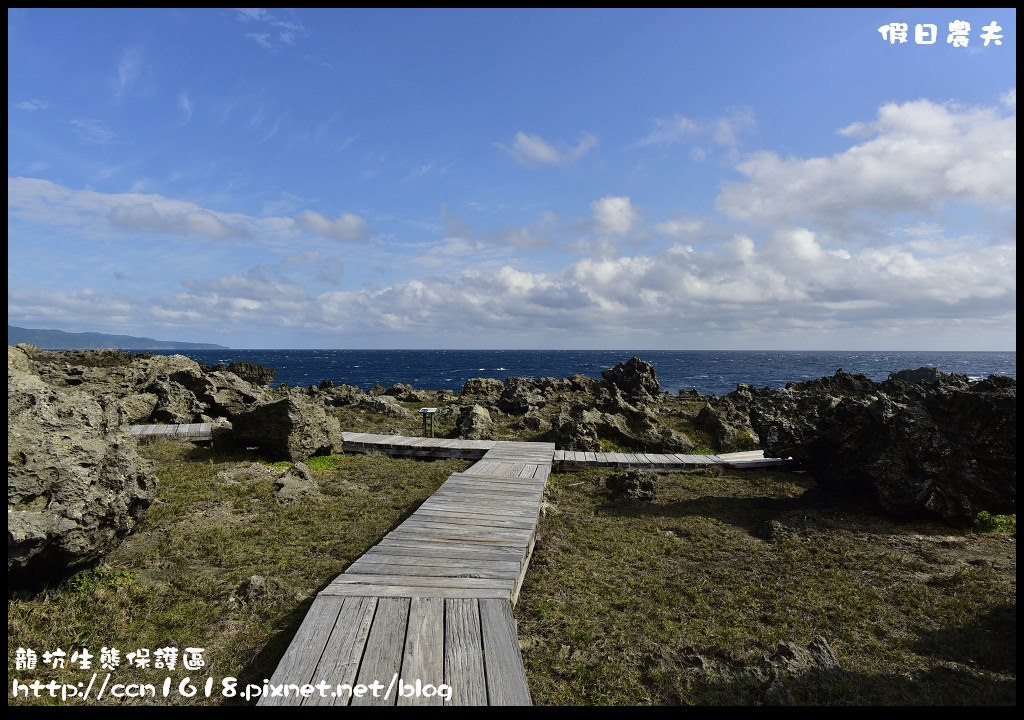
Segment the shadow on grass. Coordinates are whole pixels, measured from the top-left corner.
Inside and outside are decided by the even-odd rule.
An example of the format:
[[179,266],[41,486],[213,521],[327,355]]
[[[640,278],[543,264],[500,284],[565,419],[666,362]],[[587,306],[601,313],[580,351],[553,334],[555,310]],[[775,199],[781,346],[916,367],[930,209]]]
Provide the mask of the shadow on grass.
[[934,514],[922,513],[894,516],[879,508],[870,492],[858,490],[834,490],[810,484],[801,495],[793,497],[708,495],[672,502],[631,503],[614,500],[609,496],[597,508],[598,512],[618,517],[687,517],[712,518],[745,531],[752,536],[764,540],[771,538],[771,522],[776,521],[794,529],[831,531],[840,526],[851,531],[882,535],[907,534],[944,535],[963,530],[944,525]]
[[921,636],[913,648],[916,652],[949,662],[965,663],[994,672],[1005,673],[1016,673],[1016,604],[1004,603],[993,607],[986,613],[963,625],[943,627]]
[[[913,674],[896,672],[880,674],[857,673],[841,669],[811,669],[798,674],[783,673],[780,678],[789,694],[789,703],[807,706],[837,706],[958,705],[1012,705],[1016,703],[1016,681],[1005,677],[993,677],[962,667],[940,666]],[[769,683],[755,683],[745,676],[733,679],[700,681],[690,688],[706,703],[712,705],[748,705],[779,704],[780,695],[769,693]]]

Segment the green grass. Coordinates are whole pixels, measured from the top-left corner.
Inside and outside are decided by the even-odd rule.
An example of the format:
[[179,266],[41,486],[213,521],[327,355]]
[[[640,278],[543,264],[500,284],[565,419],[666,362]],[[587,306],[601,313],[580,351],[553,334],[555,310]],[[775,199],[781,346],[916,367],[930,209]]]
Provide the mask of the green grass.
[[978,514],[975,524],[975,528],[980,532],[1010,534],[1016,536],[1016,518],[1015,514],[1009,515],[994,515],[986,511],[983,511]]
[[782,640],[806,645],[817,633],[825,637],[841,660],[840,672],[784,675],[784,682],[800,704],[995,704],[1015,702],[1015,541],[1005,536],[953,531],[933,522],[901,522],[879,518],[871,507],[821,496],[803,473],[695,472],[660,475],[657,500],[645,505],[617,505],[610,500],[596,471],[552,476],[535,551],[516,612],[531,691],[537,704],[761,704],[771,673],[764,660]]
[[[609,499],[597,470],[551,476],[536,548],[516,612],[531,692],[537,704],[759,704],[767,683],[765,659],[781,640],[807,644],[816,633],[827,638],[842,664],[839,672],[782,675],[798,704],[1015,704],[1015,516],[981,515],[973,530],[954,531],[935,522],[882,519],[873,507],[820,494],[804,473],[704,470],[659,476],[657,500],[648,504],[617,505]],[[201,672],[118,669],[116,683],[233,677],[259,683],[272,672],[318,591],[418,506],[447,476],[468,466],[464,461],[423,462],[377,455],[334,455],[307,459],[323,497],[286,506],[277,502],[272,477],[292,463],[264,464],[248,453],[229,454],[161,440],[141,448],[157,464],[158,496],[140,527],[99,565],[29,599],[8,599],[9,679],[26,677],[12,668],[15,649],[139,648],[204,646],[208,666]],[[338,409],[345,429],[418,435],[420,417],[396,421],[359,408]],[[240,596],[237,589],[254,574],[272,578],[279,590],[257,599]],[[533,439],[510,418],[498,415],[496,435],[504,439]],[[78,683],[83,671],[47,669],[46,678]],[[224,700],[200,695],[187,701],[173,695],[168,701],[205,705]]]
[[[26,679],[26,672],[13,670],[17,647],[45,650],[86,648],[95,655],[103,645],[121,648],[205,647],[207,667],[201,672],[118,669],[112,682],[160,682],[167,674],[175,679],[235,676],[243,682],[260,682],[272,672],[317,592],[409,514],[451,474],[466,468],[466,461],[425,462],[371,455],[338,455],[310,460],[322,498],[283,506],[276,500],[271,474],[240,472],[231,483],[217,473],[251,467],[253,458],[205,450],[165,440],[142,446],[142,452],[155,460],[158,478],[157,498],[140,527],[98,567],[80,573],[30,599],[8,599],[9,688],[12,678]],[[255,574],[275,579],[284,591],[251,601],[237,595],[238,586]],[[88,681],[89,673],[78,669],[50,670],[35,675],[63,682]],[[212,703],[200,695],[188,701],[173,696],[167,702]]]

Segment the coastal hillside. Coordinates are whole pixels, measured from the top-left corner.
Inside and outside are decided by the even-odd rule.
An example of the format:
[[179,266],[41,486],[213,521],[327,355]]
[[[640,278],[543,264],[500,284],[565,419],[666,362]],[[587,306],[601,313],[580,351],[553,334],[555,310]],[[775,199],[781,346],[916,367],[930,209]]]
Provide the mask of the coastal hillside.
[[16,345],[20,343],[28,343],[42,349],[54,350],[77,349],[163,350],[173,349],[190,350],[208,349],[212,350],[228,348],[217,344],[159,340],[151,338],[90,332],[71,333],[58,330],[26,328],[8,325],[8,345]]

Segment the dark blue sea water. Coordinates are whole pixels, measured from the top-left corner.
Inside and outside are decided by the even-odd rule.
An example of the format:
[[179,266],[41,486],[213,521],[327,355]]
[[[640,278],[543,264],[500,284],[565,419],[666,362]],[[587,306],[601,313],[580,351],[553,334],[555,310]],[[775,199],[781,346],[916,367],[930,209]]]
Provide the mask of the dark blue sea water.
[[248,361],[278,369],[276,382],[296,386],[318,384],[324,379],[368,389],[377,383],[386,387],[402,382],[421,389],[451,389],[458,392],[468,378],[563,377],[578,373],[600,378],[601,371],[637,355],[655,366],[663,390],[697,389],[702,394],[727,394],[743,382],[759,387],[781,387],[791,381],[801,381],[833,374],[839,368],[883,381],[891,371],[931,365],[945,372],[963,374],[978,380],[993,373],[1016,377],[1016,352],[918,352],[732,351],[600,351],[482,350],[201,350],[193,351],[155,351],[164,354],[180,353],[207,364]]

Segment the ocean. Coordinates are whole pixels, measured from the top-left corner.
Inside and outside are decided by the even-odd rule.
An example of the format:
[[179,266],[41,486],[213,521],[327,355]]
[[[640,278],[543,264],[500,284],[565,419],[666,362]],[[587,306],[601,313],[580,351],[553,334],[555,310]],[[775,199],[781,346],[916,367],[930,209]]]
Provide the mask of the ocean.
[[199,362],[211,364],[247,361],[278,369],[275,385],[306,386],[329,379],[338,384],[356,385],[366,390],[376,384],[387,387],[401,382],[419,389],[450,389],[458,392],[468,378],[563,377],[578,373],[599,378],[601,371],[635,356],[654,364],[662,389],[675,393],[681,389],[696,389],[702,394],[724,395],[736,389],[738,383],[777,388],[791,381],[803,381],[833,374],[839,368],[883,381],[893,371],[930,365],[949,373],[960,373],[979,380],[993,373],[1016,377],[1016,352],[733,351],[418,350],[158,350],[160,354],[183,354]]

